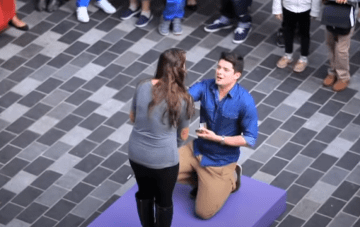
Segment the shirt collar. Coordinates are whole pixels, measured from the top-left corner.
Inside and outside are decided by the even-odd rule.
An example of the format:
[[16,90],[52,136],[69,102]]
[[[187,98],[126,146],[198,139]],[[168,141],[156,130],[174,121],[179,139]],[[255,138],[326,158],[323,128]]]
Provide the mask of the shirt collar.
[[[236,95],[238,91],[237,91],[238,89],[237,88],[239,85],[240,84],[236,83],[235,84],[228,93],[227,96],[231,97],[232,98]],[[211,91],[215,94],[217,91],[218,93],[218,87],[215,82],[214,80],[214,84],[213,82],[210,86]]]

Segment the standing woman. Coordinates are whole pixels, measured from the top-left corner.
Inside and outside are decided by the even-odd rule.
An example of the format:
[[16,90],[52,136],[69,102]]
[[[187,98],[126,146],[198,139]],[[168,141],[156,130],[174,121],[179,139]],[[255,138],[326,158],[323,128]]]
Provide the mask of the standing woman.
[[[170,227],[173,214],[173,209],[172,196],[176,181],[179,169],[179,161],[178,148],[188,137],[190,119],[194,112],[194,106],[192,98],[187,92],[184,82],[186,74],[185,64],[186,58],[185,51],[178,49],[169,49],[162,53],[159,59],[155,78],[141,82],[137,87],[133,100],[130,118],[134,125],[129,141],[129,155],[130,163],[134,172],[139,189],[135,195],[137,204],[137,209],[142,226],[151,227]],[[156,211],[156,220],[154,220],[154,203]]]
[[7,28],[8,26],[9,25],[14,27],[17,29],[21,30],[26,31],[29,29],[28,25],[18,18],[16,14],[16,5],[14,0],[4,0],[0,1],[0,32]]

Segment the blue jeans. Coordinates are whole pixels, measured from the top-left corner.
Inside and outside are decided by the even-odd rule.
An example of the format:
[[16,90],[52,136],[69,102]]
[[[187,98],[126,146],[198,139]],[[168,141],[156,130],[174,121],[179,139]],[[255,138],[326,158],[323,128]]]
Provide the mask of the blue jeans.
[[[88,6],[90,2],[90,0],[77,0],[76,2],[76,6],[79,7],[88,7]],[[100,0],[96,0],[98,1]]]
[[163,16],[164,20],[172,20],[175,18],[183,18],[185,12],[184,7],[185,9],[185,1],[187,0],[167,0],[165,8],[163,12]]
[[238,26],[246,28],[251,26],[251,22],[252,20],[250,15],[248,11],[248,7],[250,7],[252,3],[252,0],[222,0],[221,3],[221,9],[220,13],[225,16],[231,19],[234,19],[238,24]]

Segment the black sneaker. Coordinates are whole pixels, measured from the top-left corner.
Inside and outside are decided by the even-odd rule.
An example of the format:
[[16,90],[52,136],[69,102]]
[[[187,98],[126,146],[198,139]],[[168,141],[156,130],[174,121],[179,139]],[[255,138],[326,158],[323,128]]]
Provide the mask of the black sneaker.
[[284,35],[283,34],[282,29],[279,29],[277,33],[277,37],[276,44],[277,46],[282,48],[285,47]]
[[220,17],[220,18],[216,20],[211,24],[208,25],[204,27],[204,30],[207,32],[216,32],[222,29],[226,29],[234,27],[233,26],[233,25],[230,21],[226,22],[222,22],[224,21],[222,17]]

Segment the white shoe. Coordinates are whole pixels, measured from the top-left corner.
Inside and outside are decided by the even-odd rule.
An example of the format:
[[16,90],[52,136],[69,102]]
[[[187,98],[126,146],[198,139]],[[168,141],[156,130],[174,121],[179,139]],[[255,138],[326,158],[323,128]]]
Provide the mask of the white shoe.
[[106,13],[108,14],[112,14],[116,12],[115,6],[114,8],[107,0],[100,0],[95,2],[95,6],[99,7],[101,9]]
[[89,22],[89,17],[87,9],[87,7],[77,7],[76,11],[77,15],[78,22],[79,21],[85,23]]

